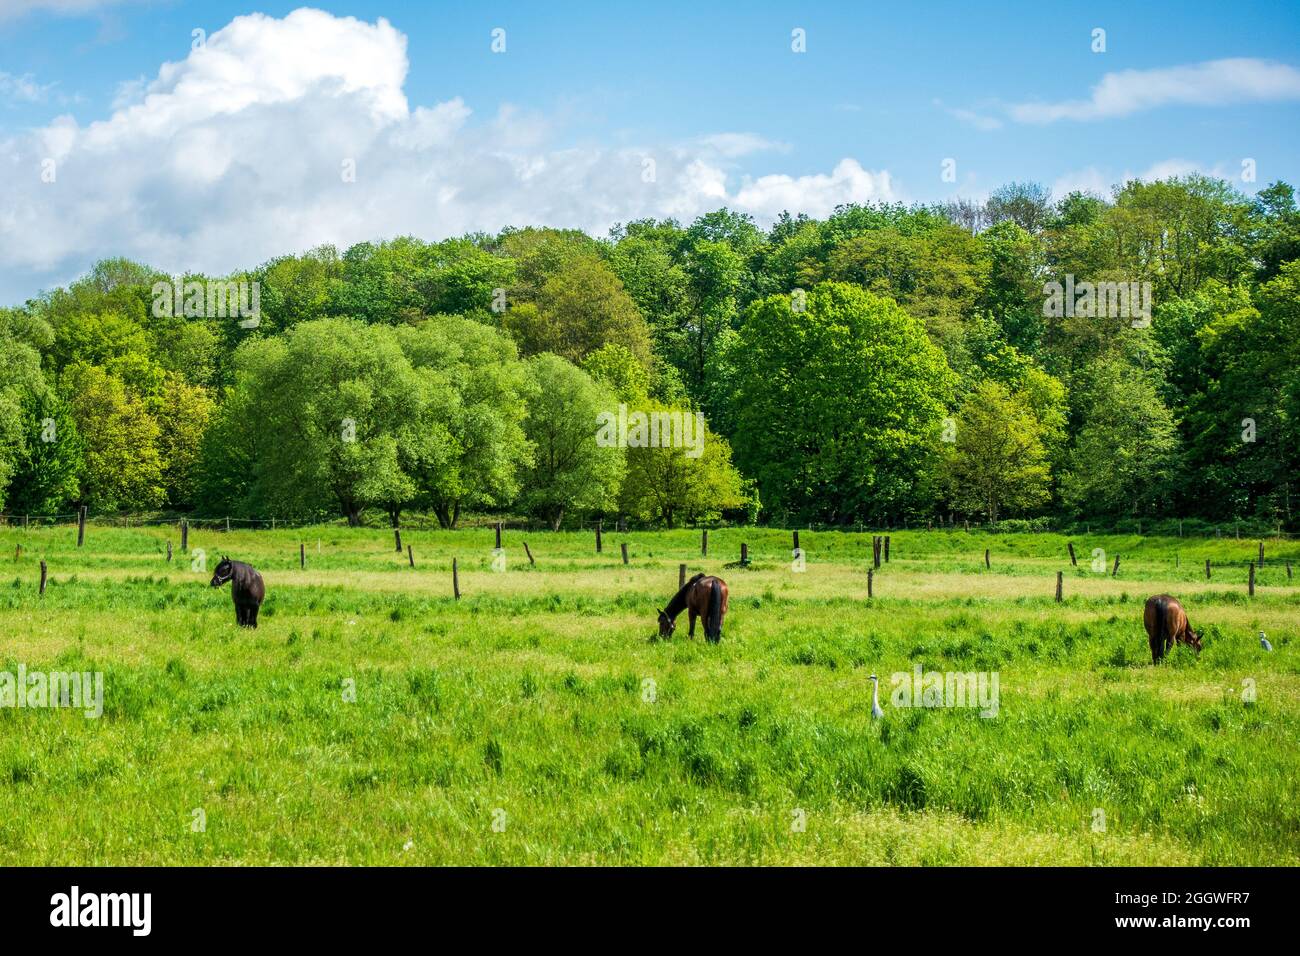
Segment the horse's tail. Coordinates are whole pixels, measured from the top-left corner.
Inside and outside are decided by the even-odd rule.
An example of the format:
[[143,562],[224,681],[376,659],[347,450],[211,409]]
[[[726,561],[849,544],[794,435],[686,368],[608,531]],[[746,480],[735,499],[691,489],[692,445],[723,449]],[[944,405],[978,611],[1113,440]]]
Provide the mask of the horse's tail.
[[1168,639],[1166,631],[1168,610],[1168,601],[1164,598],[1157,598],[1153,604],[1154,633],[1151,637],[1153,654],[1157,657],[1162,656]]
[[712,581],[706,621],[706,637],[715,640],[720,638],[722,621],[722,583],[716,578]]

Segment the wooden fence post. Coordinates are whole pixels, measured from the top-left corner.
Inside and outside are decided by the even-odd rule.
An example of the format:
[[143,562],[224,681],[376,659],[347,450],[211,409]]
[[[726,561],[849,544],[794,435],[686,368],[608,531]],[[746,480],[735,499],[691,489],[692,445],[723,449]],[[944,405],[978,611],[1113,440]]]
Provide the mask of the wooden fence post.
[[792,539],[793,543],[792,546],[794,550],[799,550],[799,531],[795,529],[792,533]]
[[1261,540],[1258,545],[1258,566],[1262,569],[1264,565],[1264,544]]
[[1255,593],[1256,564],[1252,561],[1249,566],[1248,591],[1249,596],[1253,597]]
[[1211,563],[1210,559],[1206,559],[1205,566],[1205,574],[1208,581],[1211,577]]
[[1067,543],[1068,551],[1072,566],[1077,567],[1077,561],[1072,542]]
[[687,565],[683,563],[679,565],[679,590],[684,586],[685,582]]
[[598,518],[595,529],[595,533],[596,553],[602,553],[602,522]]
[[523,544],[524,549],[530,563],[530,565],[535,565],[535,561],[532,554],[526,541]]
[[495,525],[495,548],[499,550],[502,548],[502,522],[498,521]]
[[415,567],[413,556],[412,546],[408,542],[407,549],[408,561],[411,568]]
[[870,568],[868,570],[868,597],[871,598],[874,596],[873,591],[873,581],[874,569]]
[[173,554],[172,549],[172,545],[169,539],[167,542],[167,555],[166,559],[169,564],[172,560]]
[[300,568],[305,570],[305,543],[300,543]]
[[228,534],[230,531],[230,519],[228,515],[225,519],[225,530]]
[[182,553],[188,553],[188,519],[182,519],[181,526],[181,549]]
[[702,529],[701,546],[701,557],[707,557],[708,539],[708,533],[707,529]]
[[1058,570],[1056,577],[1056,584],[1055,599],[1057,603],[1061,603],[1063,600],[1063,572]]
[[884,548],[884,560],[887,564],[890,559],[890,536],[886,535],[883,540]]
[[22,548],[21,544],[16,544],[15,557],[15,562],[18,562],[21,558],[22,552]]
[[1112,572],[1112,577],[1116,577],[1120,564],[1120,556],[1116,555]]
[[78,511],[78,526],[77,547],[82,547],[84,543],[87,506],[83,504]]
[[747,566],[749,563],[748,550],[748,546],[745,542],[741,544],[740,561],[741,566]]
[[1290,561],[1286,561],[1286,571],[1288,580],[1292,580],[1292,566]]
[[46,561],[43,558],[40,562],[40,574],[39,593],[42,597],[46,591],[47,569]]
[[457,559],[453,557],[453,588],[455,599],[459,600],[460,594],[458,575],[458,566]]
[[873,536],[873,568],[878,570],[881,566],[881,559],[882,541],[880,536]]
[[621,544],[621,550],[622,560],[625,566],[629,564],[628,551],[628,547],[625,542]]
[[985,564],[987,569],[991,569],[990,556],[990,550],[986,548],[984,556]]
[[396,553],[401,553],[403,549],[401,540],[400,529],[395,527],[394,529],[395,543],[395,549]]

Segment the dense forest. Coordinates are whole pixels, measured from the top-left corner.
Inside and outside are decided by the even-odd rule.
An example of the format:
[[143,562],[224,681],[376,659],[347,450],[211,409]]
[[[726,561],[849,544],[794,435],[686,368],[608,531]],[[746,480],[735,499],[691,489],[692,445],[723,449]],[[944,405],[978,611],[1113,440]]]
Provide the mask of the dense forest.
[[[627,222],[600,239],[572,230],[520,227],[431,243],[407,237],[287,255],[235,276],[169,276],[131,260],[106,260],[72,284],[0,311],[0,509],[10,514],[171,512],[290,519],[428,512],[449,528],[470,511],[528,515],[557,527],[601,513],[666,525],[721,519],[794,523],[924,521],[954,513],[975,520],[1181,516],[1297,525],[1293,500],[1300,455],[1300,217],[1292,187],[1279,182],[1248,198],[1224,180],[1195,176],[1124,184],[1108,199],[1075,192],[1057,200],[1037,184],[1009,184],[981,204],[842,206],[824,221],[783,215],[767,230],[725,208],[684,225],[672,220]],[[701,412],[707,423],[702,450],[595,441],[598,418],[620,410]],[[223,283],[243,283],[243,312],[220,302]],[[1112,283],[1133,296],[1100,295]]]

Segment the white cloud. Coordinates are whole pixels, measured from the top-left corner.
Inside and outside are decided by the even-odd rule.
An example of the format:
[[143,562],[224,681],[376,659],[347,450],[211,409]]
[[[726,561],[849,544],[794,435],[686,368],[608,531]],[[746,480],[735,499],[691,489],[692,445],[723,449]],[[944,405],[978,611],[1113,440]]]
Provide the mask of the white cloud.
[[[840,202],[895,198],[890,176],[845,158],[829,175],[765,176],[728,185],[735,157],[783,147],[750,133],[725,132],[663,147],[560,146],[561,131],[550,118],[502,105],[493,116],[478,121],[460,98],[411,109],[403,89],[407,71],[406,37],[382,19],[373,24],[302,8],[279,20],[259,14],[237,17],[181,62],[164,64],[150,83],[126,85],[111,116],[83,127],[70,117],[0,142],[0,260],[5,262],[0,301],[13,301],[84,270],[98,258],[122,254],[173,272],[191,269],[217,274],[327,242],[338,245],[408,233],[431,239],[512,224],[570,225],[601,234],[614,222],[649,216],[689,218],[724,204],[766,219],[786,208],[822,216]],[[55,159],[56,182],[41,182],[42,160]],[[355,165],[355,182],[344,182],[345,163]],[[654,159],[654,177],[645,177],[646,159]]]
[[888,171],[873,172],[863,169],[853,158],[840,161],[830,175],[817,174],[795,177],[784,175],[767,175],[747,183],[740,188],[731,204],[741,210],[763,218],[772,218],[784,210],[801,211],[815,217],[825,217],[839,204],[872,202],[896,198]]
[[39,85],[31,74],[17,76],[0,70],[0,103],[5,101],[16,102],[35,103],[44,102],[53,85]]
[[1043,124],[1065,119],[1083,121],[1120,117],[1166,105],[1217,106],[1234,103],[1300,99],[1300,70],[1286,64],[1251,58],[1232,58],[1174,67],[1143,70],[1128,70],[1105,74],[1087,99],[1048,103],[1023,103],[1007,107],[1010,117],[1020,122]]
[[715,152],[722,158],[737,158],[759,152],[772,150],[786,152],[790,149],[789,144],[772,141],[752,133],[718,133],[702,137],[698,141],[700,145]]
[[1140,173],[1127,170],[1117,175],[1091,166],[1078,170],[1067,172],[1052,183],[1052,195],[1059,198],[1075,190],[1091,193],[1103,197],[1109,197],[1114,187],[1133,180],[1148,182],[1197,173],[1218,178],[1231,179],[1235,173],[1229,164],[1216,164],[1210,167],[1194,161],[1178,158],[1170,158],[1156,162]]

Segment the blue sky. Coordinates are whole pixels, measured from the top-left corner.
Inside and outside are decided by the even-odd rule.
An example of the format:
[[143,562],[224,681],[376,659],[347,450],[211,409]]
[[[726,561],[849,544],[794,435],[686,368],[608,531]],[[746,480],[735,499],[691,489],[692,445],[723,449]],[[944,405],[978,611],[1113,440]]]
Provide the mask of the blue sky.
[[[462,230],[532,222],[597,229],[640,215],[690,216],[725,203],[767,221],[786,205],[822,216],[837,201],[981,196],[1004,181],[1032,179],[1062,191],[1197,169],[1230,177],[1247,193],[1278,179],[1300,184],[1300,5],[1292,3],[1185,3],[991,4],[537,3],[324,3],[319,16],[289,15],[299,4],[120,0],[0,0],[0,263],[0,302],[14,301],[76,276],[102,255],[127,254],[170,270],[246,268],[277,252],[408,232],[432,238]],[[196,60],[191,37],[201,27],[221,59]],[[357,167],[354,189],[340,191],[338,168],[350,158]],[[492,53],[492,29],[505,29],[506,52]],[[806,30],[806,53],[791,51],[794,28]],[[1105,29],[1105,52],[1092,52],[1094,28]],[[43,160],[55,162],[56,182],[40,180]],[[1246,158],[1255,160],[1256,182],[1240,179]],[[944,159],[955,160],[955,182],[942,179]],[[655,162],[653,183],[644,181],[647,157]]]

